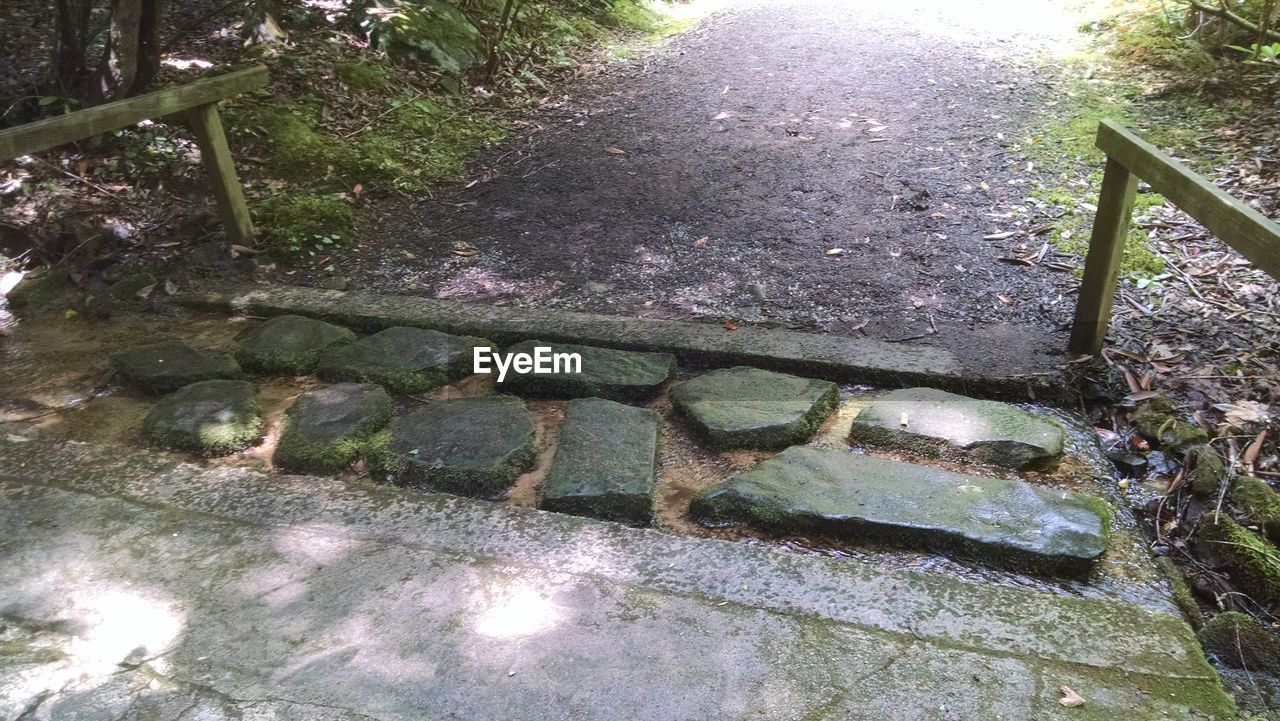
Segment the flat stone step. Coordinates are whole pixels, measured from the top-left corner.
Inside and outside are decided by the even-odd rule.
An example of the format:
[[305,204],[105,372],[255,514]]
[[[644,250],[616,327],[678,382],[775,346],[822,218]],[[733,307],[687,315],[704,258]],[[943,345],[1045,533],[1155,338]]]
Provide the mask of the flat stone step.
[[484,339],[451,335],[437,331],[405,327],[393,327],[363,338],[350,345],[331,350],[321,358],[316,371],[324,379],[337,382],[369,382],[381,385],[394,394],[411,394],[425,392],[472,374],[474,348],[478,346],[493,348],[493,344]]
[[337,384],[303,393],[287,411],[285,427],[273,456],[273,463],[282,468],[299,472],[336,473],[350,466],[365,449],[372,435],[386,426],[392,418],[392,400],[384,389],[374,384]]
[[112,366],[129,383],[145,391],[156,394],[170,393],[194,382],[216,379],[237,379],[242,377],[241,368],[230,355],[195,349],[179,341],[169,340],[131,348],[112,357]]
[[259,437],[262,426],[255,385],[247,381],[216,379],[189,384],[161,399],[144,418],[143,433],[150,440],[166,448],[189,451],[206,456],[226,455],[252,445]]
[[581,357],[580,373],[563,371],[555,373],[521,374],[510,372],[499,386],[503,391],[525,396],[555,398],[577,398],[594,397],[620,401],[641,401],[653,396],[665,382],[675,374],[675,357],[666,353],[649,353],[534,340],[514,344],[506,349],[507,353],[533,354],[538,347],[550,348],[550,354],[577,354]]
[[568,404],[553,462],[543,483],[539,507],[548,510],[615,521],[635,526],[646,526],[651,522],[657,463],[659,416],[653,411],[595,398],[573,400]]
[[[22,651],[29,637],[46,660],[33,665],[0,665],[0,718],[90,719],[128,717],[223,719],[420,719],[428,708],[457,719],[628,719],[632,721],[740,721],[744,719],[885,719],[1198,721],[1235,718],[1235,712],[1188,626],[1173,608],[1154,610],[1116,599],[1087,598],[883,567],[866,560],[789,552],[768,546],[691,537],[437,494],[410,492],[339,477],[270,475],[237,467],[202,468],[136,449],[48,440],[10,442],[0,433],[0,537],[7,539],[0,571],[0,608],[21,610],[7,618],[6,652]],[[1088,700],[1081,708],[1063,708],[1059,702],[1064,684]],[[146,623],[116,623],[122,613]]]
[[269,319],[254,329],[242,342],[236,353],[236,358],[243,368],[254,372],[302,375],[313,371],[321,356],[335,347],[350,344],[356,340],[355,334],[348,329],[321,321],[296,315],[283,315]]
[[494,499],[506,494],[519,475],[531,469],[535,460],[535,431],[532,416],[519,399],[508,396],[483,396],[437,401],[392,422],[389,441],[383,459],[374,459],[374,464],[398,482],[467,496]]
[[803,378],[749,367],[736,367],[713,371],[681,383],[672,390],[670,397],[674,406],[688,417],[717,450],[748,448],[769,450],[782,448],[806,441],[835,408],[839,400],[838,388],[831,382]]
[[972,476],[838,450],[792,447],[694,498],[689,513],[708,525],[738,522],[773,533],[819,532],[986,560],[990,563],[1041,574],[1086,574],[1107,548],[1111,511],[1105,501],[1089,495],[1033,485],[1022,481]]
[[1003,466],[1016,469],[1044,464],[1062,456],[1065,440],[1065,431],[1056,421],[1001,402],[974,399],[930,388],[912,388],[893,391],[878,397],[854,419],[850,440],[906,450],[932,457],[945,457]]

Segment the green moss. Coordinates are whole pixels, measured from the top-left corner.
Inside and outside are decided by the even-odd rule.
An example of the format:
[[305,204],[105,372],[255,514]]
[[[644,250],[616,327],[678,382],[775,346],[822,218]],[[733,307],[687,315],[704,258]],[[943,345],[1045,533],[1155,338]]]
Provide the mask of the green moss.
[[255,388],[247,381],[212,380],[191,384],[162,399],[145,418],[142,431],[148,439],[165,448],[190,451],[205,456],[221,456],[246,448],[256,442],[263,427]]
[[284,194],[270,197],[253,207],[254,222],[260,235],[260,243],[263,250],[272,255],[284,259],[296,258],[308,253],[322,251],[327,246],[342,245],[349,237],[354,227],[354,213],[348,205],[337,197],[311,194]]
[[320,179],[347,176],[357,165],[356,154],[350,146],[320,132],[319,109],[299,102],[277,105],[255,107],[242,116],[232,115],[233,126],[254,129],[258,134],[270,167],[289,175],[311,179]]
[[1204,428],[1179,420],[1172,415],[1155,409],[1146,409],[1134,418],[1134,425],[1139,434],[1160,448],[1180,452],[1208,442],[1208,435]]
[[1198,527],[1196,536],[1197,548],[1210,562],[1227,572],[1235,586],[1242,592],[1262,604],[1280,603],[1280,552],[1270,543],[1254,534],[1226,516],[1208,512]]
[[1157,564],[1169,585],[1173,601],[1193,628],[1200,628],[1204,622],[1204,616],[1177,564],[1167,557],[1163,556],[1157,558]]
[[387,89],[391,82],[387,72],[383,67],[367,60],[358,60],[358,61],[338,63],[334,70],[336,76],[351,89],[361,91],[371,91]]
[[1226,475],[1226,468],[1223,460],[1210,446],[1204,445],[1193,449],[1189,486],[1193,494],[1202,498],[1217,497],[1220,486]]
[[9,307],[16,312],[27,312],[45,309],[61,308],[71,303],[75,290],[75,285],[65,272],[49,268],[39,268],[25,274],[20,282],[10,290],[6,298]]
[[1229,491],[1229,498],[1237,513],[1237,518],[1247,526],[1255,527],[1274,542],[1280,539],[1280,496],[1270,486],[1260,479],[1250,476],[1236,476],[1232,482]]
[[1216,656],[1220,661],[1230,667],[1241,668],[1273,674],[1280,672],[1280,638],[1270,631],[1249,615],[1234,611],[1227,611],[1216,616],[1205,624],[1198,636],[1205,649]]

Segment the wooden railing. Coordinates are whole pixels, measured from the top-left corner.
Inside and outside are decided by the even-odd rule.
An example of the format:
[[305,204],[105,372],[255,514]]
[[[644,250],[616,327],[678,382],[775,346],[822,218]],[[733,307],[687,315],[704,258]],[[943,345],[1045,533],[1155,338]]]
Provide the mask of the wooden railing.
[[247,246],[253,243],[253,227],[227,143],[217,107],[218,101],[265,86],[268,78],[266,66],[255,67],[201,80],[185,85],[94,107],[0,131],[0,162],[49,149],[64,144],[132,125],[140,121],[183,112],[198,145],[229,239],[234,243]]
[[1171,203],[1197,220],[1214,235],[1273,277],[1280,278],[1280,226],[1217,187],[1139,137],[1110,120],[1103,120],[1099,126],[1096,144],[1108,157],[1069,343],[1069,351],[1080,354],[1097,354],[1101,349],[1110,320],[1118,273],[1129,228],[1138,180],[1144,180]]

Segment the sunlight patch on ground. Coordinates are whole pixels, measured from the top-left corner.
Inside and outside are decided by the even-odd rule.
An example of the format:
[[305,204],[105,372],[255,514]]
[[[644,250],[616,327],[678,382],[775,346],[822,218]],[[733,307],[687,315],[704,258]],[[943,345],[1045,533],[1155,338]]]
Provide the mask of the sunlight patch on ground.
[[550,630],[561,621],[561,610],[547,594],[525,580],[488,589],[486,607],[478,616],[475,625],[476,632],[483,636],[500,639],[520,638],[534,635]]

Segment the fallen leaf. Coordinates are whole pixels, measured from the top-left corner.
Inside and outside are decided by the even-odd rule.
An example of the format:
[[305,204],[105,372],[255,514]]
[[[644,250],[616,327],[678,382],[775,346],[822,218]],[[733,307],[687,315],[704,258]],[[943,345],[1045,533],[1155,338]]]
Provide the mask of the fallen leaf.
[[608,153],[616,155],[621,155],[626,153],[626,151],[620,148],[613,146],[607,146],[604,150]]
[[1252,466],[1256,460],[1261,450],[1268,432],[1264,429],[1254,439],[1241,457],[1241,463],[1245,466]]
[[239,255],[252,257],[258,254],[257,250],[249,247],[237,244],[232,244],[230,247],[231,250]]
[[997,299],[1007,305],[1013,305],[1013,300],[1006,296],[1002,295],[996,295]]
[[156,284],[151,284],[140,288],[135,294],[135,296],[144,300],[148,299],[154,290]]
[[1070,688],[1063,685],[1060,689],[1062,696],[1059,700],[1060,705],[1069,708],[1079,707],[1085,704],[1085,699]]
[[178,292],[178,287],[171,279],[165,279],[163,286],[164,290],[167,295],[176,295]]
[[1017,235],[1018,231],[1007,231],[987,235],[983,237],[984,240],[993,241],[1007,239]]
[[707,242],[709,240],[709,236],[702,236],[694,241],[694,246],[704,246]]
[[845,251],[841,248],[831,248],[826,251],[824,255],[831,256],[835,256],[842,255]]
[[738,325],[732,320],[725,320],[724,327],[726,330],[735,331],[738,329]]
[[1255,423],[1266,423],[1269,418],[1269,407],[1264,404],[1247,400],[1242,400],[1231,403],[1214,404],[1213,408],[1224,413],[1224,420],[1228,425],[1238,428],[1243,428],[1246,424]]
[[722,120],[727,118],[732,117],[733,113],[726,111],[722,111],[712,118],[715,120]]

